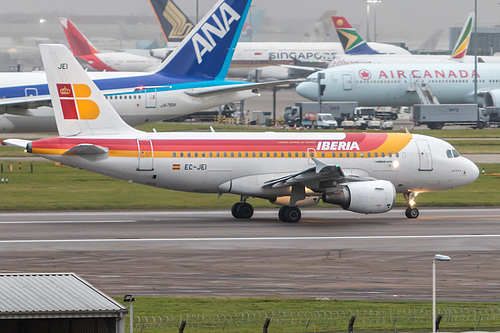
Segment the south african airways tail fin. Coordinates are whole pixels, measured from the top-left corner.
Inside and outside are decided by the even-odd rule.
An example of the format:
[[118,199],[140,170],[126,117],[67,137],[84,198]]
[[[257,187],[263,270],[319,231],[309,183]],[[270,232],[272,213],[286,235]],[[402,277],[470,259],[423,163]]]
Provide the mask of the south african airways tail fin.
[[366,42],[359,34],[350,24],[345,17],[341,16],[332,16],[333,22],[337,31],[338,36],[343,47],[345,54],[378,54],[380,53],[371,48]]
[[175,3],[171,0],[150,0],[150,3],[154,11],[159,23],[164,36],[167,42],[180,42],[190,33],[194,26],[193,22],[189,19]]
[[233,54],[251,4],[251,0],[219,0],[214,6],[169,56],[160,67],[158,72],[172,75],[187,76],[211,79],[225,79]]
[[59,19],[62,26],[67,39],[69,45],[73,55],[79,57],[99,53],[99,52],[92,44],[71,21],[67,18],[61,17]]
[[453,50],[451,54],[451,57],[456,60],[463,60],[467,52],[470,40],[471,33],[473,29],[474,19],[475,21],[475,15],[472,11],[468,16],[465,24],[461,32]]
[[125,123],[87,74],[66,46],[57,44],[41,44],[40,49],[56,120],[57,126],[60,136],[94,135],[98,134],[107,135],[130,133],[138,133],[135,129]]

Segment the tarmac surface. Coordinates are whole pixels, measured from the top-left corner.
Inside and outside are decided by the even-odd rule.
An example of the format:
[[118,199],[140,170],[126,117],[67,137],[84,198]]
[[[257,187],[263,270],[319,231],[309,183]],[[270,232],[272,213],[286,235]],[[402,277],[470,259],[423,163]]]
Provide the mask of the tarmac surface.
[[438,262],[438,298],[443,301],[500,301],[500,208],[473,208],[431,209],[421,208],[420,219],[407,220],[401,208],[385,214],[367,216],[339,210],[305,209],[300,224],[279,223],[276,210],[269,209],[257,210],[252,220],[234,220],[228,210],[197,211],[46,212],[0,213],[1,272],[75,272],[100,289],[112,295],[204,296],[225,297],[283,297],[380,300],[414,300],[431,301],[431,272],[434,255],[440,253],[451,256],[452,262]]

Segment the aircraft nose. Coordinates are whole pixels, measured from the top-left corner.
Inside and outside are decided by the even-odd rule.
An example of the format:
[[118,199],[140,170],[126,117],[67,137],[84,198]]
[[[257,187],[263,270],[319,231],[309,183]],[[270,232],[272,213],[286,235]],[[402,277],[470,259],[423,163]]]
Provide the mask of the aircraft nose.
[[310,82],[301,82],[296,88],[296,92],[300,95],[308,99],[313,100],[317,100],[318,90],[318,85]]
[[479,168],[476,166],[477,165],[468,159],[465,159],[467,164],[464,169],[466,173],[466,175],[469,181],[469,184],[473,182],[478,178],[479,174]]

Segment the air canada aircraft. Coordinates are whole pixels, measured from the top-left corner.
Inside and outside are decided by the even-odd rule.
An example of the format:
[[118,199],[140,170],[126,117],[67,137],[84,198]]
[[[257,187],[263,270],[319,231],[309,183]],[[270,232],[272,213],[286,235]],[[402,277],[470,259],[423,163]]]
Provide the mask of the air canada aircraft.
[[[152,72],[91,72],[90,76],[127,123],[134,126],[140,124],[174,118],[201,110],[218,106],[257,95],[257,89],[269,86],[287,84],[286,82],[251,83],[225,80],[235,47],[252,0],[219,0],[199,23],[156,71]],[[49,92],[44,72],[0,73],[0,132],[47,132],[56,130],[56,125],[50,103]]]
[[324,202],[339,205],[349,211],[367,214],[388,212],[393,207],[396,193],[403,193],[408,203],[407,218],[415,218],[420,214],[413,201],[418,193],[445,190],[470,184],[478,177],[479,171],[475,164],[463,157],[449,144],[442,140],[426,136],[400,133],[202,133],[149,133],[136,130],[125,123],[64,45],[41,45],[41,53],[47,75],[60,137],[30,141],[15,139],[4,140],[6,144],[25,147],[27,152],[74,167],[137,183],[180,191],[239,195],[241,199],[231,209],[234,218],[247,219],[253,215],[253,207],[245,200],[249,197],[263,198],[283,207],[279,210],[279,220],[286,222],[298,222],[301,217],[300,206],[314,206],[321,198]]

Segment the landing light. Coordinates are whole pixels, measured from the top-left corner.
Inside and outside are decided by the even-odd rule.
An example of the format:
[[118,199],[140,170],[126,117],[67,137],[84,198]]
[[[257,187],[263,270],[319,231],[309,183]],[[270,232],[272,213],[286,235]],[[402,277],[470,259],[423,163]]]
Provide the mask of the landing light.
[[393,163],[393,168],[396,169],[398,168],[400,164],[398,160],[395,160]]
[[410,199],[409,202],[409,203],[412,208],[415,204],[415,200],[414,199]]

